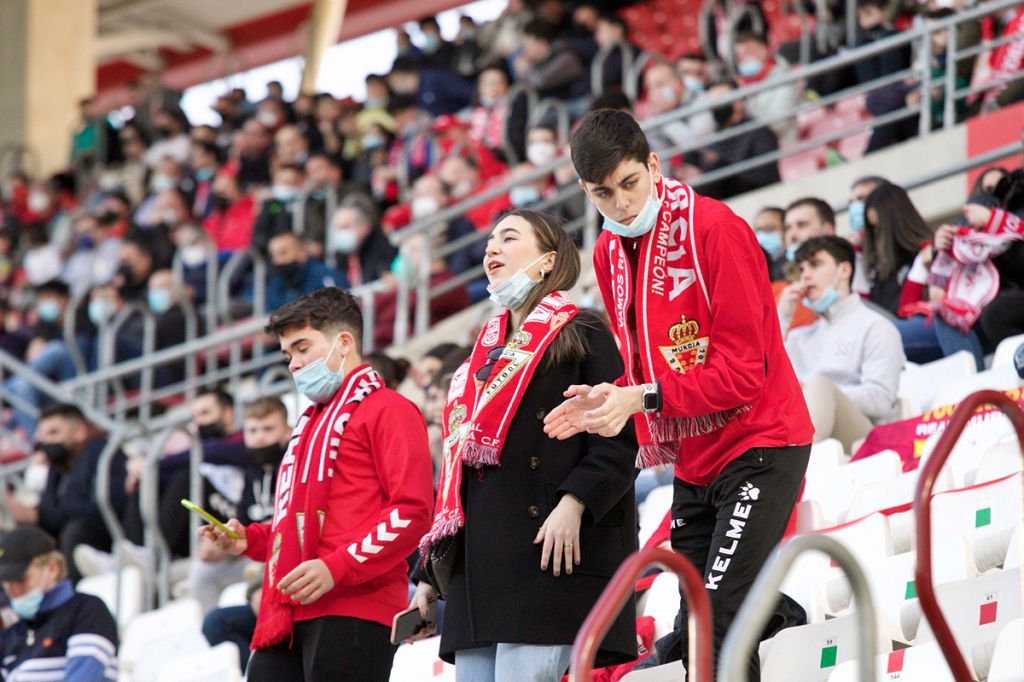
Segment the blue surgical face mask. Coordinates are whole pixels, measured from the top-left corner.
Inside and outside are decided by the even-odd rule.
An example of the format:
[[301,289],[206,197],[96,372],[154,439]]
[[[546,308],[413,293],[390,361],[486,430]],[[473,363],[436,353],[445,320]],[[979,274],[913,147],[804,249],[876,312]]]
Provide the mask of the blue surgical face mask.
[[541,193],[534,187],[526,185],[520,185],[512,188],[509,193],[509,200],[514,207],[524,207],[537,202],[541,199]]
[[273,198],[281,202],[286,203],[293,201],[298,196],[299,190],[293,187],[284,185],[274,185],[272,188],[272,192]]
[[493,287],[488,287],[489,297],[492,302],[503,307],[513,310],[520,308],[525,302],[531,292],[542,280],[535,281],[530,278],[526,271],[546,256],[548,254],[543,254],[525,267],[520,269],[505,281]]
[[696,77],[691,75],[688,75],[683,77],[683,84],[687,91],[694,94],[704,93],[705,87],[702,81]]
[[147,302],[148,306],[152,312],[158,315],[168,311],[172,305],[170,292],[164,288],[152,288],[147,291]]
[[[662,203],[662,198],[649,195],[643,209],[639,212],[630,225],[624,225],[604,216],[603,228],[621,237],[634,238],[642,236],[651,230],[656,223]],[[650,174],[652,191],[656,191],[652,173]]]
[[767,231],[757,231],[755,234],[759,245],[774,258],[778,256],[783,250],[783,240],[781,232]]
[[213,178],[214,174],[214,170],[209,168],[200,168],[195,171],[195,179],[200,182],[205,182],[209,181]]
[[742,61],[737,66],[737,72],[741,77],[749,78],[758,75],[762,70],[764,65],[762,60],[753,58]]
[[113,305],[106,299],[94,299],[89,302],[87,310],[88,316],[90,320],[95,326],[100,327],[113,313]]
[[38,613],[44,598],[44,591],[40,588],[36,588],[20,596],[9,599],[10,607],[21,620],[32,620]]
[[817,314],[820,315],[824,313],[838,301],[841,297],[834,287],[829,286],[817,299],[813,301],[805,296],[802,301],[805,306]]
[[851,230],[855,233],[859,233],[863,231],[865,226],[865,205],[863,201],[851,201],[848,206],[849,225]]
[[796,244],[787,246],[785,252],[786,260],[790,262],[794,261],[796,251],[798,250],[800,245]]
[[437,36],[430,34],[425,34],[423,40],[422,51],[427,54],[433,54],[440,48],[440,41]]
[[337,372],[332,372],[327,366],[327,360],[332,354],[338,342],[338,336],[324,357],[320,358],[296,371],[293,375],[298,391],[314,403],[321,404],[330,400],[339,389],[344,379],[344,374],[341,369],[345,361],[345,356],[343,356]]
[[45,299],[38,302],[37,309],[38,318],[44,322],[52,323],[57,321],[60,316],[60,305],[56,300],[50,299]]

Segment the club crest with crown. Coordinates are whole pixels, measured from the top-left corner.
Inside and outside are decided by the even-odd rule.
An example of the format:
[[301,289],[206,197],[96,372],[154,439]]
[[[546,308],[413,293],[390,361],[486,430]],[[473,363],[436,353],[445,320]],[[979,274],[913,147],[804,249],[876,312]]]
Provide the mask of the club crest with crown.
[[693,320],[687,320],[686,316],[682,315],[680,321],[669,328],[668,335],[671,345],[658,346],[667,363],[674,372],[685,373],[697,365],[705,363],[710,339],[706,336],[700,337],[700,324]]

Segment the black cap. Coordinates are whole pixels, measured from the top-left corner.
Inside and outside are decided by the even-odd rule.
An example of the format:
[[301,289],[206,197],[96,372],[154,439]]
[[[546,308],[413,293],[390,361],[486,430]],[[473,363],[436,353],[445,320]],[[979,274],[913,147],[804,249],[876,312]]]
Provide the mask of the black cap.
[[0,539],[0,581],[16,581],[21,579],[34,559],[53,551],[57,548],[55,540],[47,533],[37,526],[21,526],[5,534]]

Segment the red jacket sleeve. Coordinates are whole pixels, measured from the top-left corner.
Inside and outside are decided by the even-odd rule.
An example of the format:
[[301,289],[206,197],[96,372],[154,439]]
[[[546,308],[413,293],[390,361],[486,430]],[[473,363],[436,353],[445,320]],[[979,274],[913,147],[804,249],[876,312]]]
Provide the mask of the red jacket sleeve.
[[337,585],[357,585],[381,575],[406,559],[418,546],[419,540],[429,530],[433,500],[431,461],[424,419],[415,406],[404,398],[397,396],[377,417],[367,422],[371,453],[383,496],[380,512],[369,522],[353,528],[347,537],[340,539],[337,550],[321,557],[328,566]]
[[700,332],[709,336],[707,362],[682,375],[665,366],[658,375],[663,395],[663,415],[671,417],[694,417],[739,407],[751,402],[761,390],[765,381],[766,353],[765,305],[775,314],[773,302],[763,300],[769,291],[762,255],[751,229],[739,218],[727,210],[710,208],[704,212],[703,232],[705,236],[701,264],[711,303],[711,328]]
[[268,523],[253,523],[245,526],[247,547],[243,554],[251,559],[260,562],[266,562],[268,559],[268,549],[271,525]]

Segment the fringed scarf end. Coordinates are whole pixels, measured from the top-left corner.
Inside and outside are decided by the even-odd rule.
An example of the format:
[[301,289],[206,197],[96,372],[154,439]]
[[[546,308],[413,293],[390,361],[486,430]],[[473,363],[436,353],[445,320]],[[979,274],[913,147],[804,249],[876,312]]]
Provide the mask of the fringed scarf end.
[[474,441],[469,441],[464,444],[461,453],[463,464],[474,468],[480,468],[484,466],[498,466],[500,463],[500,452],[498,448],[491,446],[485,446]]
[[636,469],[642,469],[659,465],[674,465],[676,458],[676,453],[672,450],[664,446],[657,443],[641,445],[638,450],[635,465]]
[[692,417],[677,418],[681,423],[679,427],[681,431],[680,438],[691,437],[707,435],[725,426],[732,420],[751,409],[750,403],[738,407],[709,414]]

